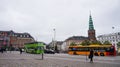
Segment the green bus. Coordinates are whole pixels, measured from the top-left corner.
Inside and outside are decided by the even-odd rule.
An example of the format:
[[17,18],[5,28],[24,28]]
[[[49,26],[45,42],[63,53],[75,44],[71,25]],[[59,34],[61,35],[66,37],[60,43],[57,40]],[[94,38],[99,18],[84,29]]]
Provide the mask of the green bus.
[[33,42],[29,43],[25,43],[24,49],[25,47],[25,52],[35,54],[43,54],[44,52],[44,43],[40,42]]

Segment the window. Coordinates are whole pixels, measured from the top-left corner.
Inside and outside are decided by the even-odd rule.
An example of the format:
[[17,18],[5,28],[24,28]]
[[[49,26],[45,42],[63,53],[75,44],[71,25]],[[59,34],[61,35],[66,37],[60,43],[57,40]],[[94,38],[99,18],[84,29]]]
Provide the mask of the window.
[[76,48],[71,49],[74,50],[76,50]]
[[118,39],[116,39],[116,42],[118,42]]
[[105,50],[108,51],[111,49],[106,47]]
[[115,42],[115,40],[112,41]]
[[117,34],[120,35],[120,33]]
[[112,41],[111,39],[110,42]]
[[111,39],[111,35],[109,38]]
[[114,37],[113,38],[114,40]]
[[117,40],[117,35],[116,38]]

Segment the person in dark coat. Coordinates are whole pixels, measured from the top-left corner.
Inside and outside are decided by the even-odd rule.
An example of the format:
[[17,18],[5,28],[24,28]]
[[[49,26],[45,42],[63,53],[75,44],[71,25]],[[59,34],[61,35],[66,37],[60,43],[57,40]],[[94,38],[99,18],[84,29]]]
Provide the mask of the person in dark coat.
[[93,49],[90,49],[90,53],[89,56],[90,62],[94,62],[93,61],[94,52]]
[[2,54],[4,50],[3,49],[2,47],[0,50]]
[[22,50],[23,49],[19,48],[20,54],[22,54]]

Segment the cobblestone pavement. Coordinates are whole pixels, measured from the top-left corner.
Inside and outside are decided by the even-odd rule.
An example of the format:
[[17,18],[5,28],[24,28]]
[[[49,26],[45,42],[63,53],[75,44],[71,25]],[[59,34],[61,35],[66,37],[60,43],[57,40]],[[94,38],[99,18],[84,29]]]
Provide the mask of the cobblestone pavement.
[[[115,61],[115,59],[112,63],[112,61],[108,62],[107,60],[100,60],[100,62],[98,58],[98,60],[96,59],[97,60],[93,63],[89,63],[88,60],[86,63],[85,59],[81,59],[77,57],[79,56],[75,56],[75,58],[69,55],[67,56],[70,58],[66,58],[62,55],[56,56],[52,55],[48,56],[50,55],[45,55],[44,60],[41,59],[41,55],[35,55],[23,53],[24,54],[19,54],[19,52],[8,52],[6,53],[0,53],[0,67],[120,67],[119,60]],[[82,56],[80,57],[85,57],[83,56]]]

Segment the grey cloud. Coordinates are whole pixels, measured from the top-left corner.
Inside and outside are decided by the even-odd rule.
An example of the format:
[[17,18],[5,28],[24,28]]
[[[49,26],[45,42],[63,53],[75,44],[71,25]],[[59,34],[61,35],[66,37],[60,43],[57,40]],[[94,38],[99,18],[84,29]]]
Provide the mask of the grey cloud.
[[[11,29],[17,32],[29,32],[33,37],[39,41],[43,41],[48,43],[52,40],[53,36],[53,28],[56,28],[56,40],[64,40],[69,37],[75,35],[80,35],[78,36],[84,35],[82,36],[87,36],[89,15],[89,11],[91,10],[92,18],[93,16],[94,25],[96,30],[96,34],[99,35],[106,33],[110,33],[111,32],[111,28],[114,24],[116,27],[120,24],[119,21],[120,13],[119,4],[119,0],[104,0],[100,1],[96,0],[59,0],[34,0],[36,1],[30,0],[1,0],[0,3],[0,30],[11,30]],[[118,29],[117,31],[118,28],[115,28],[117,33]]]

